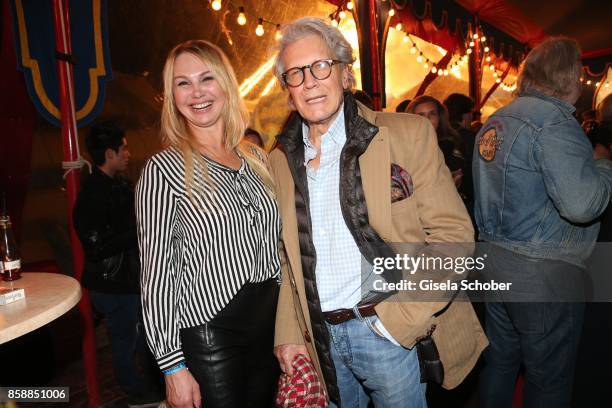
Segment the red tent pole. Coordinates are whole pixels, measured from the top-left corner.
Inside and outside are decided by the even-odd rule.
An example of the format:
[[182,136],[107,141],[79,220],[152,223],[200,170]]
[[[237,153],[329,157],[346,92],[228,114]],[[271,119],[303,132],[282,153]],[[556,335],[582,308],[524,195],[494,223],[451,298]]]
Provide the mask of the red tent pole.
[[[71,60],[70,25],[68,6],[68,0],[53,0],[53,10],[57,59],[57,68],[61,116],[61,132],[63,143],[63,156],[65,162],[75,162],[79,160],[79,155],[75,109],[74,96],[73,68]],[[89,407],[97,407],[99,399],[99,393],[96,371],[96,363],[95,344],[92,313],[90,305],[88,291],[84,290],[79,306],[83,330],[83,338],[82,349],[88,393]],[[72,214],[80,183],[80,169],[75,168],[68,171],[65,176],[66,182],[68,220],[73,258],[75,276],[80,282],[84,261],[83,252],[78,238],[75,232],[72,218]]]
[[473,50],[469,58],[468,66],[469,78],[469,90],[470,96],[474,101],[474,112],[480,112],[481,106],[482,63],[482,56],[480,50],[480,37],[475,39],[471,36],[476,33],[483,35],[479,32],[478,19],[475,17],[474,26],[474,30],[470,32],[470,37],[468,41],[474,41],[474,45]]
[[378,38],[378,19],[376,13],[377,9],[376,0],[368,0],[368,7],[369,23],[368,38],[369,50],[372,62],[372,97],[374,110],[381,110],[382,103],[381,98],[381,73]]

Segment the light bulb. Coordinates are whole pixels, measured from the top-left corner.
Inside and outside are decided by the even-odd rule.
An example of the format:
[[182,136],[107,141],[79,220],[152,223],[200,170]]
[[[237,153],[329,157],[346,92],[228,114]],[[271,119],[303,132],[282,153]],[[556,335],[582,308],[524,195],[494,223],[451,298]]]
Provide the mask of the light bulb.
[[610,87],[609,86],[609,83],[606,82],[604,86],[606,88]]
[[397,23],[395,27],[395,30],[400,31],[401,31],[402,27],[402,24],[401,23]]
[[433,66],[435,67],[432,67],[431,72],[435,74],[437,71],[437,67]]
[[332,19],[331,24],[334,27],[338,27],[338,21],[336,19]]
[[471,41],[469,44],[470,47],[474,47],[475,45],[474,41]]
[[239,14],[237,18],[237,23],[242,26],[245,25],[247,21],[246,16],[244,12],[244,8],[240,6],[239,10]]
[[389,16],[392,17],[395,15],[395,10],[392,8],[391,8],[388,13]]
[[402,40],[404,43],[408,43],[409,42],[409,38],[406,36],[405,37],[404,36]]
[[449,73],[448,70],[444,69],[446,70],[443,70],[443,74],[444,76],[448,76]]
[[479,36],[476,32],[474,35],[473,33],[473,38],[476,39],[478,39]]
[[486,59],[487,62],[490,62],[491,61],[491,57],[489,56],[487,56]]
[[262,36],[263,36],[265,32],[263,26],[263,19],[261,18],[258,19],[258,24],[255,31],[256,35],[261,37]]
[[282,37],[282,32],[281,34],[280,24],[277,24],[276,27],[275,38],[278,42]]
[[501,81],[500,77],[499,79],[498,77],[496,80],[496,83],[500,83]]
[[418,55],[416,60],[418,61],[416,62],[420,62],[419,63],[423,61],[423,59],[422,55]]
[[216,11],[220,10],[222,6],[222,4],[221,0],[213,0],[211,4],[212,8]]
[[429,69],[429,65],[426,61],[423,65],[424,69],[428,70]]
[[493,75],[493,77],[497,78],[498,76],[497,72],[494,72]]
[[488,46],[484,48],[484,51],[485,53],[490,51],[490,49]]
[[346,5],[347,9],[349,10],[353,10],[354,6],[352,1],[349,1]]
[[589,85],[590,85],[592,81],[591,80],[587,80],[586,84]]
[[491,64],[489,67],[490,70],[494,70],[494,64]]
[[481,42],[485,42],[486,41],[486,37],[484,36],[481,37]]
[[415,54],[417,50],[415,46],[413,45],[410,50],[411,55],[412,54]]
[[346,12],[343,10],[339,12],[339,15],[340,19],[344,19],[346,16]]
[[437,73],[438,76],[442,76],[443,74],[443,70],[438,70]]
[[469,47],[466,51],[466,52],[468,55],[472,53],[472,49],[470,48]]

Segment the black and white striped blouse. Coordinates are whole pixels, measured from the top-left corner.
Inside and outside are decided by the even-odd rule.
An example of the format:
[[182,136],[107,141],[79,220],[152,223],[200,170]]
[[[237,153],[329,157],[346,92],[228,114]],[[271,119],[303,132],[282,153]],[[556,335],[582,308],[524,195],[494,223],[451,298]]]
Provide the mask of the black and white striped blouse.
[[195,177],[200,188],[193,190],[191,200],[185,191],[184,160],[179,150],[170,148],[154,156],[146,163],[136,189],[136,206],[141,263],[141,278],[143,313],[148,342],[162,371],[184,360],[178,329],[200,325],[209,321],[226,306],[246,282],[260,282],[280,276],[280,263],[277,247],[280,229],[280,221],[277,204],[266,192],[262,180],[248,165],[244,159],[238,171],[205,158],[208,169],[208,182],[201,174],[196,163]]

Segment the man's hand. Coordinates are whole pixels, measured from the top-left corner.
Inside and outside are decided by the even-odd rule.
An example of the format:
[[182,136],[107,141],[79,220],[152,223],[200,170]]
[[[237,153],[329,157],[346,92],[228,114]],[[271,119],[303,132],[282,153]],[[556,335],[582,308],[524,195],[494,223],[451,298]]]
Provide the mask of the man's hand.
[[290,344],[286,344],[284,345],[276,346],[274,349],[274,353],[278,360],[282,371],[289,376],[293,375],[293,371],[292,363],[296,355],[301,354],[310,360],[310,357],[307,349],[304,345]]
[[201,408],[201,396],[199,386],[190,372],[186,368],[165,376],[167,401],[175,408]]

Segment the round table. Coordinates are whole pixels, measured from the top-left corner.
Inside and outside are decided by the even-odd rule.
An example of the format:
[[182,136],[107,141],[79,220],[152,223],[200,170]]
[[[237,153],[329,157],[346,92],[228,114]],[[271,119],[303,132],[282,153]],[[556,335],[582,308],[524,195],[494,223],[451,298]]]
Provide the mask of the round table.
[[22,279],[10,282],[0,281],[0,287],[24,288],[25,292],[25,298],[6,305],[0,305],[0,344],[7,342],[34,330],[52,321],[65,313],[78,303],[81,297],[81,287],[77,280],[63,274],[51,273],[27,272],[22,274]]

